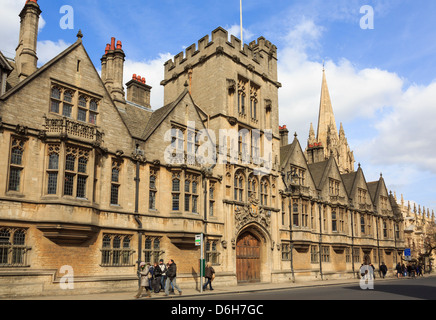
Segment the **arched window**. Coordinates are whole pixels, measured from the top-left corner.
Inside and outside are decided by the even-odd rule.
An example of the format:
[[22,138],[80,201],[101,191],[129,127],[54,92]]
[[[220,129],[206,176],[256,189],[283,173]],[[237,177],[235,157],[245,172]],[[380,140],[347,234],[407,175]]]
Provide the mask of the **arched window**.
[[251,174],[248,180],[248,197],[250,198],[256,196],[257,192],[257,180],[255,176]]
[[180,209],[180,179],[175,177],[173,177],[172,184],[172,211],[179,211]]
[[244,194],[244,177],[242,173],[241,172],[237,172],[235,175],[234,180],[234,200],[241,201],[241,202],[244,201],[243,192]]
[[269,189],[269,184],[267,179],[263,179],[261,182],[260,186],[261,196],[261,205],[267,206],[268,205]]
[[10,166],[9,179],[9,191],[20,191],[20,185],[22,174],[24,168],[23,163],[24,148],[25,142],[19,139],[13,138],[11,148]]

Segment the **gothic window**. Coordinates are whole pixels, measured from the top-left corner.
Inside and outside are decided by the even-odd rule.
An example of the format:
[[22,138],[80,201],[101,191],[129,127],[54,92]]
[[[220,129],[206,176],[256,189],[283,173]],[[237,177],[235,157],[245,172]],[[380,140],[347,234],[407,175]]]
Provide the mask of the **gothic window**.
[[365,219],[365,218],[362,214],[360,219],[361,223],[361,233],[363,236],[366,232]]
[[63,102],[62,115],[66,117],[70,117],[72,116],[73,102],[73,98],[74,94],[72,91],[66,90],[64,92]]
[[59,171],[59,166],[60,146],[58,145],[49,145],[48,148],[48,154],[49,160],[48,158],[47,179],[47,194],[49,195],[53,195],[57,194],[58,179]]
[[59,113],[60,109],[61,101],[61,89],[58,87],[52,87],[51,92],[51,98],[50,107],[50,111],[54,113]]
[[206,242],[206,262],[211,262],[213,266],[214,265],[218,265],[219,263],[219,253],[217,249],[218,241],[212,241],[210,240]]
[[362,189],[359,188],[358,191],[358,201],[361,205],[362,204],[366,203],[366,190]]
[[260,149],[261,139],[261,135],[254,131],[252,132],[251,141],[251,149],[252,161],[256,164],[260,163]]
[[308,205],[307,201],[303,201],[301,208],[302,214],[301,218],[302,226],[303,227],[308,227],[309,220],[308,209]]
[[209,216],[214,216],[215,212],[215,183],[210,183],[209,188]]
[[285,220],[286,214],[285,207],[285,203],[282,199],[281,205],[282,215],[281,214],[282,218],[282,225],[285,225]]
[[238,151],[242,160],[245,162],[248,162],[250,149],[249,151],[250,130],[246,129],[240,129],[238,133]]
[[179,211],[180,209],[180,174],[173,174],[172,183],[172,211]]
[[192,213],[198,213],[199,209],[198,211],[198,185],[197,180],[194,180],[192,183]]
[[387,239],[388,237],[388,232],[387,221],[383,221],[383,235],[384,239]]
[[248,181],[248,197],[251,198],[251,197],[256,195],[257,191],[257,180],[255,176],[254,175],[250,175]]
[[20,191],[22,175],[24,168],[23,161],[25,141],[12,137],[11,148],[10,164],[9,169],[9,180],[8,191]]
[[57,85],[53,85],[51,89],[50,100],[50,112],[58,114],[70,118],[77,118],[78,121],[85,122],[96,125],[99,112],[99,99],[84,94],[79,92],[77,100],[75,98],[77,91]]
[[266,206],[268,205],[269,189],[269,184],[267,179],[263,179],[261,182],[260,187],[260,193],[261,201],[261,205]]
[[332,216],[332,232],[336,232],[338,231],[337,224],[337,218],[336,209],[333,209],[331,214]]
[[346,263],[351,263],[352,259],[351,258],[351,249],[350,247],[346,247],[345,250]]
[[291,251],[290,244],[288,243],[282,243],[281,245],[282,261],[290,261]]
[[132,235],[116,235],[106,234],[103,236],[102,249],[101,248],[102,255],[101,266],[108,267],[133,266],[133,255],[134,251],[130,247],[131,239]]
[[234,200],[243,202],[244,196],[243,198],[244,189],[244,178],[241,172],[237,172],[235,175],[234,180]]
[[331,196],[338,196],[339,194],[340,182],[336,180],[332,179],[330,179],[329,182],[329,192]]
[[67,146],[66,150],[65,167],[65,176],[64,191],[64,195],[70,196],[74,196],[77,198],[86,198],[86,189],[88,177],[87,169],[87,165],[89,158],[89,151],[78,148],[77,147]]
[[354,263],[359,263],[361,261],[361,257],[360,248],[354,248],[353,251]]
[[154,170],[150,170],[149,189],[149,209],[155,210],[156,208],[157,185],[157,172]]
[[156,261],[158,264],[160,256],[162,252],[161,249],[161,242],[160,238],[154,238],[148,237],[145,239],[144,254],[144,262],[152,264],[154,264]]
[[31,249],[26,246],[26,230],[18,228],[12,228],[0,227],[0,267],[22,267],[27,265],[27,252]]
[[245,116],[246,114],[246,87],[247,83],[245,81],[241,80],[239,80],[238,87],[238,112],[240,116]]
[[315,245],[311,245],[310,247],[310,251],[311,263],[319,263],[319,253],[318,249],[319,247]]
[[121,163],[117,161],[113,160],[112,163],[111,183],[110,202],[111,205],[119,205],[119,199],[120,179]]
[[257,112],[258,104],[258,97],[259,87],[258,87],[253,84],[252,84],[250,88],[250,111],[251,119],[253,120],[257,120],[258,118],[257,119],[258,110]]
[[171,144],[174,149],[179,152],[183,152],[184,150],[184,132],[180,129],[176,128],[172,128],[171,130],[172,144]]
[[292,210],[293,222],[293,226],[298,227],[300,226],[299,221],[299,208],[297,200],[293,200]]
[[330,247],[328,246],[322,246],[321,249],[321,261],[324,262],[330,262]]
[[189,179],[185,179],[185,211],[189,212],[190,211],[191,195],[190,191],[191,189],[191,181]]

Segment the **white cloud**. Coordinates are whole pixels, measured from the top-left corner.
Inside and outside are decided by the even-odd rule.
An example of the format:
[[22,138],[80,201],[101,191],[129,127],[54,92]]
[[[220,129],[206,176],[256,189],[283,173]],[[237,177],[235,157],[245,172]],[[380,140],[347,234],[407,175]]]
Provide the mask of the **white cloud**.
[[[410,85],[407,79],[400,78],[395,72],[373,68],[358,69],[350,60],[343,58],[336,61],[327,61],[325,66],[328,84],[337,123],[343,122],[348,139],[358,141],[358,145],[349,145],[355,152],[356,161],[361,162],[368,182],[377,180],[382,172],[389,189],[414,197],[420,194],[421,199],[431,199],[436,191],[430,182],[436,178],[436,149],[431,138],[436,137],[436,127],[433,122],[436,117],[436,81],[426,86]],[[285,37],[290,41],[283,47],[279,48],[279,81],[284,85],[279,91],[280,125],[286,124],[290,130],[298,133],[300,142],[304,149],[308,136],[310,122],[317,126],[322,75],[322,61],[315,61],[309,57],[308,50],[317,49],[324,30],[312,21],[304,19],[287,32]],[[355,127],[351,128],[354,135],[351,139],[347,132],[347,123],[353,123]]]
[[44,40],[46,41],[38,41],[37,45],[38,65],[39,67],[46,63],[55,57],[60,53],[69,47],[71,44],[67,43],[63,40],[59,40],[56,42],[48,40]]
[[[10,0],[1,0],[0,3],[1,10],[0,11],[0,38],[2,41],[0,45],[0,49],[7,57],[14,58],[15,56],[15,50],[18,44],[19,39],[20,21],[19,15],[24,6],[25,2],[24,1]],[[43,29],[46,23],[41,14],[39,22],[39,32]]]
[[[228,32],[229,36],[230,39],[230,35],[232,35],[239,39],[241,38],[241,32],[240,25],[239,25],[236,24],[229,27],[225,27],[225,28]],[[254,35],[251,31],[243,27],[243,37],[244,43],[247,43],[253,39]]]

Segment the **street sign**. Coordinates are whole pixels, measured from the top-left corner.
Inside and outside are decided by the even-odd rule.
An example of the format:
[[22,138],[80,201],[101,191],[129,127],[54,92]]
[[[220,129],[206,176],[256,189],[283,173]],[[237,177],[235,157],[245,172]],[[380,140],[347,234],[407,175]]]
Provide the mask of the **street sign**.
[[195,246],[201,246],[202,242],[202,235],[196,235],[195,238]]
[[412,249],[408,248],[404,250],[404,255],[407,256],[411,256],[411,250]]

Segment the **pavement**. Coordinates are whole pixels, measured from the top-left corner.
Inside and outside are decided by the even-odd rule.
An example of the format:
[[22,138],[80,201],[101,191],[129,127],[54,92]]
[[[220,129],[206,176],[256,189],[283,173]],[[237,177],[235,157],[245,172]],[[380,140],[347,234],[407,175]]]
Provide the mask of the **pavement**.
[[[353,284],[359,285],[359,279],[336,279],[332,280],[296,281],[295,282],[277,283],[263,283],[245,284],[233,286],[220,286],[217,284],[212,292],[208,289],[202,293],[196,289],[184,289],[181,286],[182,294],[180,297],[176,289],[176,294],[171,294],[167,297],[163,292],[157,293],[152,293],[152,297],[148,298],[143,294],[142,300],[155,300],[180,298],[185,299],[185,298],[215,295],[218,300],[220,295],[227,294],[234,294],[252,292],[280,290],[294,288],[314,287]],[[13,299],[15,300],[92,300],[99,300],[103,301],[111,300],[115,301],[124,300],[135,300],[134,296],[137,293],[133,291],[131,292],[121,292],[77,295],[53,296],[44,296],[20,298]],[[410,278],[402,278],[398,279],[394,277],[387,277],[384,279],[376,277],[375,281],[388,281],[396,280],[398,281],[407,280]],[[424,277],[435,276],[433,275],[425,275]]]

